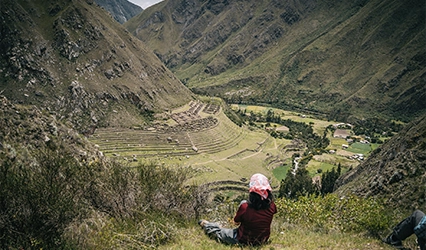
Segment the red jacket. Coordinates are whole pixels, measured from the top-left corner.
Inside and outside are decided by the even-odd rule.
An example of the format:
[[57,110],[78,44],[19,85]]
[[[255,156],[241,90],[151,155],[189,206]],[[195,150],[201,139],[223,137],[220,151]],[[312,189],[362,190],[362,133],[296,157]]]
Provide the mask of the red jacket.
[[237,239],[239,243],[252,245],[257,245],[261,244],[265,242],[269,239],[270,233],[270,226],[272,221],[273,215],[278,211],[273,201],[268,209],[258,210],[249,207],[247,203],[241,204],[234,218],[234,222],[241,223],[238,229],[237,235]]

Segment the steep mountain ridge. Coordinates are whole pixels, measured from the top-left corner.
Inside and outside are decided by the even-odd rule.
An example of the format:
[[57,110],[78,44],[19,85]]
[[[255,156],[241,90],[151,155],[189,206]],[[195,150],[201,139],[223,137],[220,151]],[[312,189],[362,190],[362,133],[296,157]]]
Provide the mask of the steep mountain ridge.
[[189,87],[197,93],[220,96],[231,102],[268,103],[275,106],[327,114],[329,118],[344,120],[353,116],[357,119],[372,116],[410,120],[425,113],[426,49],[424,45],[426,38],[424,1],[418,0],[398,1],[394,0],[324,1],[305,0],[301,1],[246,1],[206,0],[202,1],[188,0],[183,1],[168,0],[152,7],[125,23],[126,28],[147,44],[170,69]]
[[111,13],[115,20],[122,24],[129,20],[129,19],[143,11],[143,9],[139,6],[132,3],[126,0],[95,0],[98,5],[102,6],[106,10]]
[[426,115],[407,125],[404,130],[399,133],[373,152],[366,161],[362,163],[356,168],[347,172],[338,179],[336,183],[336,192],[341,195],[354,194],[367,197],[376,197],[385,199],[390,206],[402,208],[409,210],[424,208],[426,201]]
[[0,69],[1,93],[14,103],[33,104],[43,107],[74,124],[79,131],[89,133],[96,126],[127,126],[144,123],[153,112],[162,111],[182,105],[192,99],[192,94],[158,59],[142,42],[132,36],[117,22],[91,0],[53,1],[14,1],[4,0],[2,4],[1,12]]

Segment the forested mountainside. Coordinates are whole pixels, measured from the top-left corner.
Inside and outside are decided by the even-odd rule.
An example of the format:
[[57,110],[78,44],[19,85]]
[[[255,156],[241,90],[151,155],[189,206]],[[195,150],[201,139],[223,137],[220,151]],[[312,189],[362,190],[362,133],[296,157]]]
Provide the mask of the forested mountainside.
[[336,192],[340,194],[347,194],[354,193],[361,196],[384,198],[389,205],[396,207],[410,209],[415,209],[424,208],[426,201],[426,115],[424,117],[417,119],[405,127],[405,129],[392,138],[379,148],[374,151],[367,160],[354,169],[349,171],[338,179],[336,185]]
[[21,0],[2,0],[0,35],[0,70],[1,94],[7,97],[12,103],[33,104],[44,108],[61,119],[66,119],[81,132],[89,133],[94,127],[105,126],[126,126],[143,123],[155,112],[182,105],[192,99],[192,94],[143,43],[130,34],[104,10],[91,0],[49,0],[45,1]]
[[283,1],[275,0],[259,1],[255,0],[239,1],[217,0],[167,0],[149,8],[124,24],[128,30],[147,44],[170,69],[196,93],[221,96],[230,102],[241,103],[268,103],[274,106],[326,114],[329,119],[348,120],[377,116],[408,121],[426,113],[426,59],[425,0],[377,0],[335,1],[299,0]]
[[122,24],[129,20],[129,19],[143,11],[143,9],[139,6],[132,3],[126,0],[95,0],[96,3],[101,6],[106,10],[111,13],[115,20]]

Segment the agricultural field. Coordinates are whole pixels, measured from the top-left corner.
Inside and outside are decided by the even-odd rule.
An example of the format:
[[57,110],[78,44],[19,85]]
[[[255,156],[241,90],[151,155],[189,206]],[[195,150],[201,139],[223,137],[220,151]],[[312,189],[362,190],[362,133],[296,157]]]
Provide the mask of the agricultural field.
[[[200,101],[194,101],[186,105],[161,116],[151,127],[117,128],[105,128],[97,129],[89,139],[107,156],[121,160],[127,161],[130,165],[135,164],[152,162],[168,166],[181,166],[191,168],[194,174],[191,181],[197,184],[232,181],[240,182],[243,187],[253,173],[262,173],[271,178],[272,186],[277,187],[292,166],[291,158],[294,153],[303,153],[305,149],[288,139],[280,139],[272,137],[260,126],[237,126],[225,115],[220,105],[204,103]],[[330,170],[340,164],[344,170],[355,167],[359,164],[358,160],[349,158],[355,154],[368,155],[372,148],[370,144],[361,145],[355,143],[344,150],[341,145],[346,143],[345,139],[335,138],[330,134],[330,145],[328,150],[335,150],[333,154],[316,155],[309,163],[307,167],[312,177],[318,175],[318,169],[325,171]],[[316,134],[323,134],[327,126],[336,123],[319,120],[292,112],[275,109],[273,113],[278,114],[283,118],[311,124]],[[249,111],[266,113],[270,108],[258,106],[238,106]]]
[[285,110],[268,107],[251,105],[238,105],[234,104],[230,106],[236,110],[238,109],[247,111],[245,112],[249,114],[252,110],[255,113],[261,113],[265,116],[269,110],[273,110],[275,115],[280,115],[282,119],[288,119],[292,120],[296,122],[302,122],[308,124],[312,124],[314,132],[318,134],[322,134],[327,126],[338,123],[338,122],[329,121],[325,121],[313,118],[308,115],[303,114]]

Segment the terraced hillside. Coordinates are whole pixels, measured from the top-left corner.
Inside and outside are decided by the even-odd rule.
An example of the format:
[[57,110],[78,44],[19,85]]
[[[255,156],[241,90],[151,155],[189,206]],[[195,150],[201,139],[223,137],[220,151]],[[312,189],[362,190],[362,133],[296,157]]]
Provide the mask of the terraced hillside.
[[128,160],[137,161],[137,159],[159,157],[187,156],[204,153],[210,154],[215,153],[234,146],[244,139],[245,135],[244,130],[236,126],[220,111],[220,107],[216,105],[209,105],[198,102],[191,102],[186,109],[182,111],[171,113],[169,123],[175,123],[171,126],[164,124],[146,128],[106,128],[98,129],[90,139],[97,144],[105,155],[113,157],[121,157]]

